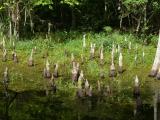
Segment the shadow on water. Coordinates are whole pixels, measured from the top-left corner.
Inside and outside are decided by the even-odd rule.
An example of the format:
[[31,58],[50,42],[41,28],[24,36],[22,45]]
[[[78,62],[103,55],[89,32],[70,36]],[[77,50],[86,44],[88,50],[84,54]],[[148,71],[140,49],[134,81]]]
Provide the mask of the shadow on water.
[[[46,96],[45,91],[28,91],[20,92],[18,93],[13,91],[9,91],[9,96],[5,98],[3,93],[0,93],[0,120],[54,120],[107,120],[152,120],[153,118],[153,107],[149,104],[140,104],[140,106],[136,107],[137,111],[138,114],[134,115],[134,104],[131,103],[122,103],[114,100],[113,98],[109,97],[96,96],[90,97],[81,98],[73,97],[72,98],[60,96],[57,94]],[[132,103],[136,103],[140,101],[138,100],[134,101]]]

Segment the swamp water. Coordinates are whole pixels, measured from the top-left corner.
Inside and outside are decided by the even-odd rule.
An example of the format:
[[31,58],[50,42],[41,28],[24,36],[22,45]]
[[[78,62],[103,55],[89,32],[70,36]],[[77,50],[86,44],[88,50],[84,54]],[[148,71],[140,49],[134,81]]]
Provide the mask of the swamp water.
[[[66,91],[58,90],[55,94],[46,96],[46,90],[36,90],[38,91],[33,90],[20,92],[16,92],[11,90],[8,91],[8,96],[5,96],[3,89],[0,95],[0,120],[160,120],[160,104],[155,104],[159,102],[159,95],[155,99],[155,94],[149,90],[144,91],[149,87],[141,88],[142,94],[140,98],[134,99],[132,90],[127,91],[127,89],[121,89],[121,91],[115,91],[113,90],[111,96],[105,96],[98,94],[96,94],[96,90],[94,90],[95,94],[91,97],[87,97],[79,98],[75,96],[77,95],[71,96],[67,95]],[[150,82],[147,82],[148,86],[150,85]],[[157,91],[157,87],[154,88],[154,90]],[[157,84],[156,80],[153,84]],[[155,115],[157,118],[153,119]]]

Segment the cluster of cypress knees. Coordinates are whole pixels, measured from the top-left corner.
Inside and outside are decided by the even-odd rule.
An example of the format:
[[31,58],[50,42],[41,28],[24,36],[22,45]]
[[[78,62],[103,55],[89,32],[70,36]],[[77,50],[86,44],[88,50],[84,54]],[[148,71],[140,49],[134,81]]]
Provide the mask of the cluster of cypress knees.
[[[74,57],[74,54],[71,54],[71,64],[72,66],[71,77],[73,84],[77,85],[77,96],[79,97],[88,96],[92,96],[92,87],[89,83],[87,79],[84,78],[83,70],[80,70],[80,64],[77,62],[76,61]],[[48,59],[48,52],[46,52],[44,56],[46,59],[46,64],[43,71],[43,77],[48,80],[46,81],[48,82],[47,87],[49,91],[56,92],[57,88],[56,84],[55,83],[55,79],[59,77],[58,68],[58,64],[57,62],[54,66],[54,71],[55,72],[51,73],[50,66]],[[111,64],[109,74],[109,76],[113,78],[117,76],[117,74],[114,63],[114,55],[116,51],[118,54],[119,52],[119,64],[118,73],[121,74],[124,72],[123,65],[123,58],[121,49],[119,45],[118,46],[118,47],[115,52],[115,45],[112,46],[111,57]],[[9,80],[8,73],[8,68],[6,67],[4,74],[4,79],[3,79],[5,91],[7,91],[8,87]],[[35,65],[33,57],[34,53],[36,53],[36,47],[32,49],[30,56],[28,60],[28,66],[31,67]],[[0,45],[3,51],[3,56],[2,61],[5,62],[7,61],[7,51],[5,47],[5,41],[3,40],[1,44],[0,42]],[[100,65],[101,67],[102,68],[104,64],[104,55],[103,51],[104,51],[103,45],[101,45],[99,52]],[[133,93],[136,97],[140,96],[139,84],[138,83],[138,78],[136,77],[134,91]],[[16,63],[20,62],[19,61],[17,56],[14,42],[13,41],[13,45],[12,60]],[[93,60],[95,57],[95,44],[92,44],[91,42],[90,51],[90,60]],[[106,90],[104,93],[103,91],[104,95],[109,95],[111,94],[111,90],[109,86],[106,86]],[[97,85],[98,91],[102,91],[101,89],[101,85],[100,81],[97,81]],[[106,78],[102,70],[100,73],[100,78]],[[85,39],[83,39],[83,49],[87,48],[86,47]],[[84,62],[84,58],[82,54],[81,56],[81,61],[83,65]],[[66,55],[66,50],[65,53]],[[47,93],[48,95],[48,92]]]

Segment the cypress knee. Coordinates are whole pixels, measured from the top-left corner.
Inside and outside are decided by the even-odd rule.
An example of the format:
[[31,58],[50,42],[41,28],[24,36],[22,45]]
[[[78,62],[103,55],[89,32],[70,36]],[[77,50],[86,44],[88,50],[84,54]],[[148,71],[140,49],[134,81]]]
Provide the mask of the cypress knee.
[[72,70],[72,81],[74,84],[77,80],[78,75],[77,77],[77,71],[74,67]]
[[3,51],[3,56],[2,61],[5,62],[7,61],[7,52],[5,48]]
[[117,75],[115,68],[113,61],[110,67],[110,70],[109,77],[116,77]]
[[13,61],[16,63],[18,63],[18,59],[17,55],[15,51],[13,51],[12,56]]
[[103,50],[103,46],[102,44],[100,51],[100,65],[103,65],[104,60],[103,62],[104,58]]
[[50,67],[50,65],[48,60],[47,58],[46,64],[46,68],[45,66],[43,74],[44,78],[51,78]]
[[90,54],[90,59],[93,60],[95,56],[94,57],[95,51],[95,44],[92,44],[91,42]]
[[140,97],[140,90],[138,77],[136,75],[134,88],[133,94],[136,99],[139,95]]
[[54,66],[54,71],[53,75],[56,79],[59,75],[58,72],[58,64],[57,62]]
[[31,54],[28,61],[28,66],[34,66],[33,54],[33,50],[32,48]]
[[119,60],[119,67],[118,71],[119,73],[123,73],[123,66],[122,68],[123,64],[123,57],[121,52],[120,51]]

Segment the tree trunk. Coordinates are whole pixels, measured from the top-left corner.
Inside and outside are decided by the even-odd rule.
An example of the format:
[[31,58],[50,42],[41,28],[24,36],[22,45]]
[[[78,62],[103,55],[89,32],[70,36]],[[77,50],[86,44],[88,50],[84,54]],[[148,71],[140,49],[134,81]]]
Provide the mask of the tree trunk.
[[[11,43],[12,35],[12,22],[13,21],[9,20],[9,35],[10,41]],[[9,18],[11,18],[11,13],[9,9],[8,15],[9,13]]]
[[151,77],[155,77],[158,71],[160,63],[160,30],[159,32],[159,36],[157,48],[155,57],[154,62],[152,66],[151,72],[150,72],[149,76]]
[[121,30],[122,26],[123,19],[121,15],[120,20],[120,28]]
[[139,22],[137,24],[136,33],[138,33],[140,28],[141,20],[141,15],[140,17],[137,22]]

